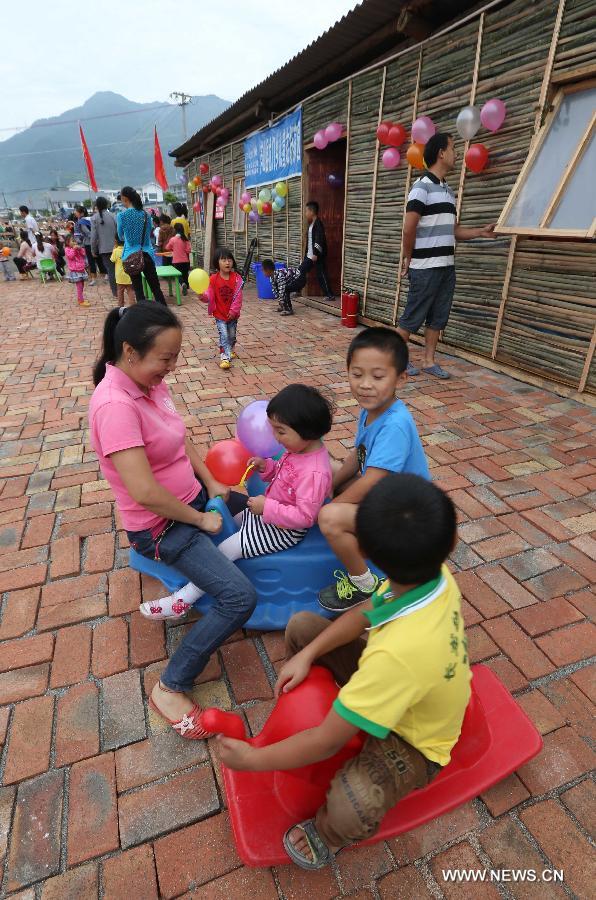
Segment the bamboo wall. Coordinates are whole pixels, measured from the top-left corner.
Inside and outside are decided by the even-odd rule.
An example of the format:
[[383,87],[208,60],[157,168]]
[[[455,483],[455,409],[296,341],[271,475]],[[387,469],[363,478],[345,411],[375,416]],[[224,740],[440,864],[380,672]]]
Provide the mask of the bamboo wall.
[[[381,119],[402,123],[408,130],[417,115],[430,115],[439,129],[455,134],[458,165],[449,180],[457,193],[461,224],[478,225],[496,221],[509,195],[552,96],[549,80],[586,74],[596,66],[596,19],[593,0],[515,0],[484,12],[457,29],[415,47],[394,59],[303,102],[303,135],[307,144],[316,130],[335,120],[347,126],[346,204],[343,257],[343,285],[361,293],[361,316],[395,326],[407,295],[407,279],[400,278],[401,234],[407,194],[417,174],[403,161],[397,169],[386,170],[379,161],[382,151],[376,140],[376,126]],[[451,316],[443,337],[444,343],[582,390],[596,392],[596,334],[594,312],[596,305],[593,242],[502,237],[496,240],[459,243],[456,254],[457,284]],[[225,239],[241,259],[249,238],[258,236],[260,258],[269,255],[295,263],[301,258],[303,238],[301,179],[291,181],[285,231],[280,216],[264,219],[241,235],[231,233],[231,204],[226,211],[227,220],[216,222],[217,243]],[[479,106],[495,95],[507,103],[507,118],[501,130],[493,135],[482,129],[476,140],[485,142],[490,152],[489,166],[479,175],[466,171],[463,160],[466,147],[456,134],[455,121],[459,109],[471,103]],[[244,169],[241,142],[205,157],[213,173],[222,170],[227,184]],[[192,178],[202,160],[195,160],[187,170]],[[196,233],[195,245],[201,259],[202,236]]]

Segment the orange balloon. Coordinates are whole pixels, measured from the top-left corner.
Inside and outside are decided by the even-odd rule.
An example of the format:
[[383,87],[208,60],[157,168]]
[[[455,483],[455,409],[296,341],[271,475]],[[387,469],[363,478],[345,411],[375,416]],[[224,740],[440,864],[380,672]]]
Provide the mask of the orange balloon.
[[408,162],[413,168],[420,169],[424,169],[424,162],[423,153],[424,147],[422,144],[414,143],[409,146],[406,156]]
[[202,180],[199,176],[195,176],[193,179],[193,181],[194,185],[198,187],[202,185]]
[[1,252],[3,257],[7,257],[10,256],[11,252],[9,247],[3,247]]

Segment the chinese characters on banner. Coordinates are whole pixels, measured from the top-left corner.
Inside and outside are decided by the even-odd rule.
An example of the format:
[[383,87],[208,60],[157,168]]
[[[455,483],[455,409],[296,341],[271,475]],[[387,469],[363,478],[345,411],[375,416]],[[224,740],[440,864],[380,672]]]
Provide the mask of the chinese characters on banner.
[[301,107],[293,113],[285,117],[273,126],[250,136],[244,142],[245,174],[245,187],[251,188],[284,180],[302,173],[302,111]]

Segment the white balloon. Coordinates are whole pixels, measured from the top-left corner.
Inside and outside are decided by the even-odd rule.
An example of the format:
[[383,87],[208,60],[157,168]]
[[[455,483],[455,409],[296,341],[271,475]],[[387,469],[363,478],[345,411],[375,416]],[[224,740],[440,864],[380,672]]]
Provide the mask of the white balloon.
[[456,121],[456,127],[460,137],[466,140],[472,140],[480,128],[481,124],[480,113],[477,107],[473,106],[467,106],[462,109],[458,115]]

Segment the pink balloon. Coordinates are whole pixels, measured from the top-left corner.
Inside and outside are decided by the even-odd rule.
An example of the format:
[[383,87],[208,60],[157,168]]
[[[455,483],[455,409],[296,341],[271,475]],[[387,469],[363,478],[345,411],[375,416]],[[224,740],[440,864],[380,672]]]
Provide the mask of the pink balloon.
[[216,187],[218,187],[222,185],[222,177],[218,175],[214,175],[211,179],[211,184]]
[[226,206],[226,202],[227,202],[223,196],[219,196],[216,201],[217,206],[222,207]]
[[483,126],[492,132],[496,132],[502,125],[506,116],[506,106],[504,102],[497,98],[492,98],[485,103],[480,112],[480,119]]
[[195,202],[193,205],[193,209],[197,212],[199,212],[201,208],[201,206],[200,202]]
[[436,127],[430,117],[426,116],[420,116],[413,124],[411,132],[412,141],[416,143],[425,144],[436,132]]
[[324,134],[328,142],[333,142],[339,139],[342,135],[343,127],[341,123],[333,122],[328,125],[324,130]]
[[400,162],[401,157],[399,152],[396,148],[392,147],[385,150],[382,155],[382,161],[385,168],[392,169],[398,166]]
[[250,203],[251,201],[251,196],[249,192],[245,191],[244,191],[241,196],[241,200],[243,204],[246,203]]
[[320,150],[325,149],[328,143],[328,140],[323,130],[319,130],[314,136],[313,140],[316,148]]

